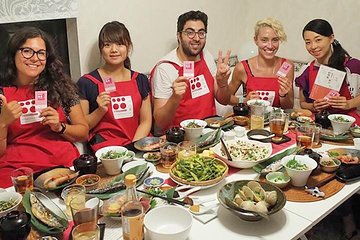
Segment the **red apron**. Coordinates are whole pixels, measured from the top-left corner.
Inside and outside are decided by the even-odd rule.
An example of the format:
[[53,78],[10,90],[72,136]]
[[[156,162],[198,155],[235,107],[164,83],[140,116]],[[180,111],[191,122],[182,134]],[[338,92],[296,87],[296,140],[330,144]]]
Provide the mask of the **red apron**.
[[[114,146],[112,145],[123,146],[132,142],[140,121],[140,111],[142,100],[137,84],[136,79],[139,74],[135,71],[131,79],[132,80],[121,82],[115,82],[116,87],[116,91],[110,93],[111,101],[107,112],[102,119],[91,131],[89,135],[89,140],[93,138],[96,135],[100,135],[103,141],[95,144],[89,144],[94,152],[101,148],[107,146]],[[83,76],[94,82],[98,87],[99,93],[105,91],[103,82],[88,74]]]
[[[254,76],[251,71],[247,62],[245,60],[241,62],[243,65],[245,69],[247,75],[247,79],[246,84],[247,94],[252,91],[256,91],[258,92],[261,99],[269,101],[271,103],[272,101],[272,106],[276,107],[280,107],[279,87],[278,78],[279,77],[262,77]],[[281,64],[287,60],[283,58],[281,60]]]
[[[188,88],[179,104],[174,117],[170,126],[179,126],[181,121],[188,119],[202,119],[216,114],[215,104],[214,95],[215,97],[214,88],[214,79],[207,65],[202,52],[201,52],[199,61],[195,62],[194,69],[194,75],[195,77],[186,82]],[[156,66],[162,63],[168,63],[173,65],[178,71],[179,76],[183,76],[183,67],[174,62],[165,60],[160,62],[153,68],[151,76],[152,76]]]
[[[360,117],[358,113],[356,112],[356,108],[348,109],[350,110],[345,110],[333,108],[329,107],[331,108],[328,109],[329,113],[336,113],[349,115],[355,118],[356,120],[356,124],[360,124]],[[309,84],[310,94],[316,78],[318,71],[318,69],[314,69],[314,65],[315,61],[312,61],[309,67]],[[342,85],[339,92],[340,96],[342,96],[346,97],[347,100],[352,99],[352,97],[348,87],[346,81],[343,81]]]
[[[10,175],[13,170],[20,167],[30,167],[35,172],[51,167],[59,165],[72,166],[72,163],[79,155],[77,148],[70,142],[58,134],[53,132],[48,126],[43,126],[40,122],[36,122],[25,124],[21,124],[20,119],[16,119],[8,128],[7,143],[6,153],[0,157],[0,187],[9,187],[11,183]],[[3,90],[8,102],[14,101],[18,101],[23,108],[24,117],[25,113],[34,112],[34,92],[32,88],[28,87],[4,87]],[[66,121],[65,113],[61,107],[58,107],[57,110],[59,114],[60,121]]]

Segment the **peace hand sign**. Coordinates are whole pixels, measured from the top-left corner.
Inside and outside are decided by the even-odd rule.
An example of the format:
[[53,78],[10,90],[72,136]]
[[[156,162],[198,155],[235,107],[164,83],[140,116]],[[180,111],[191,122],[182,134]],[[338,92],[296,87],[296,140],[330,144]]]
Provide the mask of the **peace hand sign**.
[[222,56],[222,52],[220,49],[218,53],[217,67],[216,78],[217,84],[219,87],[223,87],[228,85],[228,79],[230,75],[231,71],[230,72],[229,60],[231,52],[231,50],[228,50],[224,58]]

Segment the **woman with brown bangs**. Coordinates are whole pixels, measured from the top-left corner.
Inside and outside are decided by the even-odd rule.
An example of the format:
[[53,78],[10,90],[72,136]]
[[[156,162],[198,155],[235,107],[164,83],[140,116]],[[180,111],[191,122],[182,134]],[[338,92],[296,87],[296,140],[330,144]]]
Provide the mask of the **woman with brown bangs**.
[[152,122],[151,107],[149,95],[150,86],[147,77],[143,74],[131,70],[129,55],[133,47],[128,29],[120,22],[114,21],[105,24],[100,31],[98,41],[100,53],[105,63],[97,69],[81,77],[77,83],[83,98],[81,104],[88,123],[91,130],[89,136],[89,145],[94,152],[102,147],[116,145],[125,146],[148,135],[150,131]]

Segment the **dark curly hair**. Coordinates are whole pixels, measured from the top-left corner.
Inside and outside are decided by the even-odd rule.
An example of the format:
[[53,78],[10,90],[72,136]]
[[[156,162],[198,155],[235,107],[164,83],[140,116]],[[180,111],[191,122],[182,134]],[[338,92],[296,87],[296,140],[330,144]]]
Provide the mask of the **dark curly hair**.
[[63,65],[55,51],[52,39],[43,31],[35,27],[25,27],[16,32],[9,40],[7,51],[3,63],[4,63],[2,71],[0,75],[0,83],[2,87],[12,86],[16,86],[15,81],[17,74],[17,70],[15,62],[15,56],[20,47],[29,39],[40,37],[45,43],[47,55],[46,63],[43,73],[42,71],[34,84],[34,90],[42,90],[48,92],[48,104],[55,108],[61,105],[68,114],[70,112],[70,108],[79,102],[78,92],[76,87],[69,76],[65,72]]
[[197,21],[201,21],[203,22],[205,27],[205,30],[207,33],[208,17],[204,12],[198,11],[190,11],[185,13],[184,13],[178,17],[177,26],[177,31],[178,33],[182,31],[183,31],[184,25],[185,25],[187,21],[192,20]]
[[[117,21],[113,21],[105,24],[100,31],[98,38],[98,44],[100,52],[103,48],[106,42],[111,43],[124,44],[127,48],[128,49],[132,49],[133,47],[129,31],[128,30],[124,24]],[[131,64],[129,56],[128,55],[124,62],[124,66],[130,70],[131,68]]]
[[[345,68],[344,63],[346,58],[350,58],[350,56],[347,51],[343,48],[339,42],[335,39],[333,43],[332,42],[333,51],[332,55],[330,57],[329,61],[328,66],[332,67],[341,71],[345,71]],[[303,38],[304,36],[305,31],[311,31],[326,37],[329,37],[334,34],[331,26],[329,22],[323,19],[315,19],[313,20],[312,20],[305,26],[302,33]]]

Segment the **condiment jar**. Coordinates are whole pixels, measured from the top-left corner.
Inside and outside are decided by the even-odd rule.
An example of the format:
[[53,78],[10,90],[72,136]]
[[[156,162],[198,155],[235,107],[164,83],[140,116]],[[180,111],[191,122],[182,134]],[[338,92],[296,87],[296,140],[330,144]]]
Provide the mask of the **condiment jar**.
[[25,240],[29,234],[31,229],[30,223],[31,217],[31,215],[25,212],[16,211],[12,211],[7,214],[7,215],[0,218],[0,235],[1,239],[12,240]]
[[328,118],[329,112],[325,110],[323,110],[315,114],[315,123],[319,123],[322,127],[323,128],[327,129],[328,128],[331,126],[331,123],[329,119]]
[[180,143],[180,142],[184,141],[184,137],[185,133],[184,130],[179,127],[172,127],[166,131],[166,138],[168,142]]

